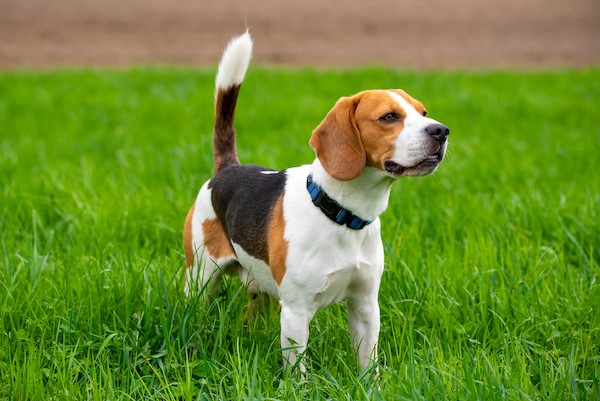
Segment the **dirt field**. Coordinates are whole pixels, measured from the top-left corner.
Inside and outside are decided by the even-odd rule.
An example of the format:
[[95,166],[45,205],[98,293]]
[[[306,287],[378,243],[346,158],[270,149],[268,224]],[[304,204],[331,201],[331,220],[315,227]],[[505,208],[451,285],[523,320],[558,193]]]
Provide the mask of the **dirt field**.
[[125,66],[135,64],[211,65],[216,63],[228,38],[249,27],[255,39],[255,62],[272,65],[337,66],[384,65],[396,68],[468,68],[585,66],[600,63],[600,0],[429,0],[411,1],[357,0],[305,0],[296,2],[280,0],[233,1],[167,0],[0,0],[0,68],[75,66]]

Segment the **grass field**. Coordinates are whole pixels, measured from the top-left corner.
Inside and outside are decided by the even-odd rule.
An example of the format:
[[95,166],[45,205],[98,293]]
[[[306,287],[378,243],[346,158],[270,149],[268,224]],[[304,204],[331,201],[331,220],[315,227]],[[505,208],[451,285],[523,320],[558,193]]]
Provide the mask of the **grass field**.
[[307,143],[311,131],[340,96],[375,87],[402,87],[426,104],[430,115],[451,127],[449,156],[434,176],[401,180],[395,185],[387,212],[382,217],[386,264],[381,293],[380,377],[359,373],[350,350],[343,304],[320,312],[312,324],[305,382],[282,372],[277,313],[266,313],[252,323],[242,323],[247,295],[237,280],[226,280],[217,299],[204,308],[183,295],[182,223],[199,187],[212,174],[211,136],[214,71],[159,69],[97,71],[0,72],[0,399],[24,400],[237,399],[524,400],[600,400],[600,114],[600,70],[532,72],[485,72],[419,73],[369,69],[342,72],[251,68],[241,92],[237,113],[238,145],[241,160],[279,168],[312,162],[314,155]]

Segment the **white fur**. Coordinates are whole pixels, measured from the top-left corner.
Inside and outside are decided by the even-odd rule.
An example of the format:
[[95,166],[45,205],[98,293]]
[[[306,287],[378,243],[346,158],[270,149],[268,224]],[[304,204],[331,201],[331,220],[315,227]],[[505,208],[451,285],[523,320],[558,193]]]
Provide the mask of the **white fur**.
[[216,79],[216,87],[223,89],[227,89],[235,85],[240,85],[244,78],[246,72],[248,68],[252,53],[253,43],[250,35],[247,30],[245,33],[232,39],[227,46],[224,52],[220,62]]
[[241,266],[240,270],[235,273],[242,281],[246,286],[255,281],[255,283],[261,291],[276,299],[279,299],[279,295],[276,282],[272,275],[270,267],[263,261],[254,257],[246,252],[239,244],[232,242],[232,245],[238,261]]

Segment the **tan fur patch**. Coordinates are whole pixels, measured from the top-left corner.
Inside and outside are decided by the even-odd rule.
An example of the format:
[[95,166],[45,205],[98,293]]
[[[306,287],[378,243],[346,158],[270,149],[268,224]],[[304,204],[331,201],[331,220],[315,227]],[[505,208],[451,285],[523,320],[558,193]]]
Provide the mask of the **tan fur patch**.
[[275,205],[268,229],[268,240],[269,264],[273,276],[278,285],[281,283],[286,271],[286,263],[288,248],[288,242],[284,238],[285,222],[283,212],[283,194]]
[[204,246],[209,255],[213,258],[217,259],[225,257],[234,257],[235,253],[232,247],[228,237],[223,228],[220,221],[216,218],[214,219],[207,219],[203,221],[202,225]]
[[186,217],[183,233],[183,241],[185,254],[186,264],[188,268],[192,266],[194,262],[193,237],[192,232],[192,219],[195,208],[195,203],[190,209]]
[[[385,161],[393,156],[395,152],[395,146],[396,140],[403,128],[403,121],[406,116],[406,111],[385,91],[378,90],[359,92],[360,99],[355,114],[355,120],[360,133],[367,157],[367,166],[376,167],[383,169]],[[399,121],[392,123],[388,123],[380,121],[380,117],[391,112],[395,113],[401,117]]]

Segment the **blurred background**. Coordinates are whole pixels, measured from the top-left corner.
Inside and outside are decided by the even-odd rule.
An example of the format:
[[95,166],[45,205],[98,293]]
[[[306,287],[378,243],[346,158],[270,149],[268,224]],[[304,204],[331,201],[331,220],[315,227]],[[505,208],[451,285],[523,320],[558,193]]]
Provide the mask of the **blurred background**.
[[211,65],[217,62],[224,45],[230,37],[250,27],[255,40],[255,61],[265,65],[284,65],[330,67],[366,65],[380,65],[395,68],[487,68],[520,67],[525,68],[583,66],[600,63],[600,0],[424,0],[420,1],[352,0],[305,0],[296,2],[272,0],[237,1],[161,0],[0,0],[0,68],[49,68],[61,66],[121,66],[154,64],[185,65]]

